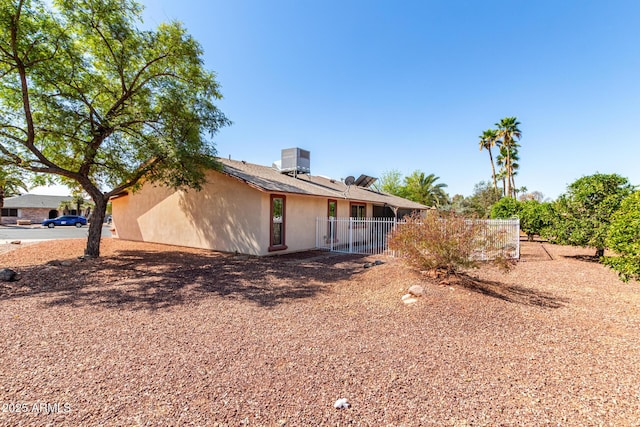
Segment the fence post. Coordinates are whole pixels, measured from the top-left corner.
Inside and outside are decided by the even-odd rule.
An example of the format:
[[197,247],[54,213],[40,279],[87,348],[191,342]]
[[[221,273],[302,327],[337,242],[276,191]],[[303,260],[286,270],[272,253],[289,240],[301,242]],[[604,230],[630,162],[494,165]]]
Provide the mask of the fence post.
[[330,241],[330,250],[333,251],[334,241],[334,233],[335,221],[334,223],[335,218],[334,217],[330,217],[329,219],[330,223],[330,233],[329,237]]
[[355,224],[354,222],[354,218],[353,217],[349,217],[349,253],[353,253],[353,228]]
[[516,221],[515,229],[516,241],[516,259],[520,259],[520,222],[519,217]]

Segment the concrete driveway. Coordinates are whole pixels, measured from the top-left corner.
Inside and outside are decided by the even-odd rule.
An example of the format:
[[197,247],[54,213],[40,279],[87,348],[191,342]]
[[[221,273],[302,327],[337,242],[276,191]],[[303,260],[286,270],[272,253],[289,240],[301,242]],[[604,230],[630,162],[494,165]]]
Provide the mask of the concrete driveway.
[[[46,228],[39,225],[24,226],[8,225],[0,226],[0,244],[5,244],[17,240],[27,243],[33,241],[79,238],[86,238],[88,234],[88,226],[84,226],[80,228],[73,226],[66,226],[51,228]],[[102,228],[102,237],[112,237],[110,229],[110,225],[104,224]]]

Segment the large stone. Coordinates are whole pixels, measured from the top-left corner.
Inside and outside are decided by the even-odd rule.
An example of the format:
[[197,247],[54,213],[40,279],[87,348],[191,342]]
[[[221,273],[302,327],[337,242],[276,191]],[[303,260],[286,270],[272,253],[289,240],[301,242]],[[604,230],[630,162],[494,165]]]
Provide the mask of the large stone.
[[350,407],[350,405],[348,402],[347,398],[339,398],[334,404],[334,408],[339,409],[345,409]]
[[408,289],[408,293],[414,296],[419,297],[424,295],[424,289],[422,286],[418,285],[413,285]]
[[10,282],[18,280],[18,276],[16,272],[13,270],[6,268],[0,270],[0,281]]
[[401,299],[404,304],[412,304],[418,301],[416,300],[418,299],[414,298],[411,294],[406,294],[402,296]]

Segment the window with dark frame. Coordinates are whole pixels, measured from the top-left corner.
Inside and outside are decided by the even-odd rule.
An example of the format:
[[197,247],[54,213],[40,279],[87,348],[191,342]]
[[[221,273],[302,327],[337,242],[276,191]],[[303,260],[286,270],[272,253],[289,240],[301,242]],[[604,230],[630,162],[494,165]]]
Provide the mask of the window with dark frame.
[[270,224],[270,242],[269,251],[283,250],[287,248],[285,244],[285,196],[281,195],[271,195]]
[[328,217],[337,217],[337,200],[329,199],[328,202]]
[[351,217],[360,219],[366,217],[366,205],[364,204],[360,204],[352,203],[351,206]]
[[[328,218],[337,218],[337,200],[332,199],[328,199]],[[337,228],[334,220],[333,224],[331,221],[327,224],[328,231],[327,229],[327,235],[334,239],[336,238],[337,232]]]
[[4,217],[18,217],[18,209],[10,208],[2,208],[1,212],[1,216]]

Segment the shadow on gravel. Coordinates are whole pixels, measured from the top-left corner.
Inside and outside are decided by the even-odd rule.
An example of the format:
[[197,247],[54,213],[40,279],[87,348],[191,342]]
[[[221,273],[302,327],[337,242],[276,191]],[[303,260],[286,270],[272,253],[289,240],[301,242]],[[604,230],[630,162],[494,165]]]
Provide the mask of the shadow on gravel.
[[294,256],[261,258],[214,253],[210,255],[180,252],[122,251],[117,256],[86,261],[74,261],[68,266],[53,266],[43,265],[21,269],[21,281],[0,285],[0,301],[34,295],[48,297],[45,305],[96,306],[135,310],[144,309],[157,310],[194,302],[215,295],[228,299],[245,300],[263,307],[272,307],[285,302],[313,297],[327,291],[327,284],[349,278],[362,272],[362,256],[355,255],[299,257]]
[[451,283],[458,285],[466,289],[485,295],[506,301],[525,305],[556,309],[565,306],[568,301],[567,299],[559,298],[551,294],[515,285],[506,285],[499,282],[480,279],[465,275],[460,275],[457,279]]
[[600,258],[596,256],[584,255],[563,255],[563,258],[580,261],[594,263],[600,263]]

